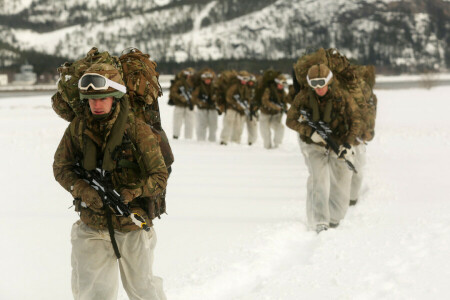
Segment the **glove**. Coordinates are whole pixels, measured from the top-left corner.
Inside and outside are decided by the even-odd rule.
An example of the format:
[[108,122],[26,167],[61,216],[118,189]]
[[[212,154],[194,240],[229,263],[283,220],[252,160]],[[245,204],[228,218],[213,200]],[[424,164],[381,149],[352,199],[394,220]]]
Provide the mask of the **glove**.
[[318,134],[316,130],[314,130],[310,138],[311,138],[312,141],[316,143],[321,143],[326,144],[325,140]]
[[80,179],[75,182],[75,183],[73,187],[73,191],[72,193],[75,198],[81,198],[82,202],[84,202],[86,205],[88,207],[95,211],[101,211],[102,206],[103,208],[103,203],[97,191],[93,188],[86,182]]
[[354,155],[354,149],[350,144],[346,143],[343,143],[345,144],[339,146],[339,150],[338,157],[339,159],[343,159],[345,158],[347,159],[349,155]]
[[127,204],[133,200],[134,199],[142,195],[142,188],[139,188],[135,189],[123,189],[121,193],[122,198],[124,203]]

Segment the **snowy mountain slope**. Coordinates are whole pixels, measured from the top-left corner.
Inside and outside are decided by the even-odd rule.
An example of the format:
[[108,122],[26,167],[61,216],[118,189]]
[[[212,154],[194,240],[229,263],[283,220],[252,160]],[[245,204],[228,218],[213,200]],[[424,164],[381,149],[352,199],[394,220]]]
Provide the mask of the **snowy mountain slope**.
[[315,0],[241,1],[234,0],[220,1],[167,1],[163,2],[115,0],[108,4],[101,0],[94,1],[76,0],[63,5],[58,1],[59,12],[55,18],[45,0],[35,0],[30,8],[3,17],[20,22],[15,26],[4,24],[0,31],[10,35],[5,41],[19,49],[35,49],[42,52],[75,58],[82,56],[94,45],[117,53],[132,44],[150,53],[158,61],[182,61],[251,58],[262,59],[297,58],[310,48],[322,47],[337,47],[351,58],[380,66],[393,65],[408,71],[419,69],[444,69],[450,64],[450,51],[448,46],[450,39],[450,3],[440,0],[411,0],[407,1],[373,0],[348,1],[342,0]]
[[[449,102],[444,96],[450,92],[449,86],[429,90],[419,89],[377,91],[379,105],[375,140],[368,147],[368,161],[361,202],[350,210],[339,228],[318,235],[306,230],[305,204],[307,172],[293,131],[286,129],[284,142],[281,148],[271,151],[263,149],[260,136],[256,146],[230,145],[226,147],[215,144],[181,140],[171,142],[176,158],[168,189],[168,214],[155,222],[158,239],[155,262],[155,274],[162,276],[168,299],[443,299],[449,298],[448,283],[450,276],[450,210],[448,177],[450,144]],[[4,159],[0,170],[0,191],[3,200],[0,212],[0,233],[2,237],[0,280],[0,299],[70,299],[70,229],[77,216],[72,209],[70,195],[54,181],[52,170],[53,154],[67,124],[51,111],[50,96],[21,96],[0,99],[0,154]],[[172,107],[166,106],[167,94],[161,100],[162,120],[167,133],[171,137]],[[119,299],[128,299],[122,289]]]

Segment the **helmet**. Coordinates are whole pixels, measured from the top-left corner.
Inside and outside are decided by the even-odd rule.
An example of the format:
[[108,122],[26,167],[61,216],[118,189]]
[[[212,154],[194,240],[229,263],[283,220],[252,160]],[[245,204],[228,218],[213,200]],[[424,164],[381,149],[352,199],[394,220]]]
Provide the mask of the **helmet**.
[[182,71],[183,75],[187,77],[187,76],[191,76],[194,75],[195,71],[194,68],[190,67],[187,68]]
[[307,75],[307,81],[309,85],[313,88],[322,88],[327,85],[331,83],[333,78],[333,74],[331,70],[324,64],[317,64],[309,68]]
[[241,82],[242,84],[246,84],[250,79],[251,78],[251,74],[247,71],[243,70],[239,72],[237,77]]
[[122,98],[126,92],[126,88],[119,72],[115,67],[109,64],[99,63],[101,64],[94,64],[88,68],[78,82],[78,86],[80,94],[80,99],[96,99],[108,97]]

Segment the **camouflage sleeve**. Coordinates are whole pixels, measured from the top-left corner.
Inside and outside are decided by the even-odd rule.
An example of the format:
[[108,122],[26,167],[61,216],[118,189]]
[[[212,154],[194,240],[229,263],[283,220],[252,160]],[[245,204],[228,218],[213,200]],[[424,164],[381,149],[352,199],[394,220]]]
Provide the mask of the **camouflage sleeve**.
[[182,85],[182,83],[183,82],[179,81],[173,84],[170,89],[170,98],[173,99],[176,104],[187,104],[187,100],[182,96],[180,90],[179,90]]
[[280,112],[281,110],[282,109],[270,101],[270,89],[268,88],[266,88],[263,94],[261,99],[262,105],[268,109],[273,111]]
[[137,120],[136,123],[136,143],[140,153],[141,153],[144,167],[145,167],[145,171],[148,176],[145,183],[142,196],[149,197],[160,194],[165,188],[167,184],[168,174],[157,138],[148,125],[141,121]]
[[193,105],[197,105],[199,107],[203,107],[204,105],[202,101],[200,101],[199,96],[200,91],[200,87],[198,87],[193,91],[191,100]]
[[244,111],[244,110],[241,106],[237,104],[237,102],[234,97],[235,94],[237,94],[238,86],[237,84],[233,84],[227,91],[226,96],[226,101],[229,106],[237,110],[238,111],[243,113]]
[[70,124],[65,132],[55,153],[54,157],[53,170],[55,179],[64,187],[67,191],[72,192],[72,188],[75,183],[79,178],[72,170],[72,166],[76,163],[76,153],[80,151],[72,140],[70,130]]
[[356,142],[356,138],[361,134],[362,124],[360,109],[354,99],[348,94],[345,96],[346,100],[346,112],[350,125],[349,132],[346,138],[346,142],[351,145],[354,145],[358,142]]
[[301,136],[306,137],[310,137],[312,133],[312,128],[304,121],[300,121],[300,110],[306,108],[306,104],[305,99],[308,99],[303,93],[299,93],[295,98],[287,114],[286,122],[286,126],[298,132]]

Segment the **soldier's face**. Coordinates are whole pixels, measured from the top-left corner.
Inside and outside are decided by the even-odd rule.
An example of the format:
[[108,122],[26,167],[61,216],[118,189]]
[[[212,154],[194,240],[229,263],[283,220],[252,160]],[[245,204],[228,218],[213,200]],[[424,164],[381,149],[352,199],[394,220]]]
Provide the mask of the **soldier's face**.
[[316,88],[314,89],[317,95],[322,96],[323,96],[327,93],[328,89],[328,85],[325,86],[321,88]]
[[93,99],[89,99],[89,104],[92,114],[99,115],[106,114],[110,112],[113,104],[113,97],[105,97],[107,98]]

